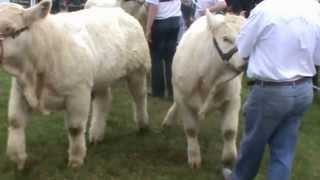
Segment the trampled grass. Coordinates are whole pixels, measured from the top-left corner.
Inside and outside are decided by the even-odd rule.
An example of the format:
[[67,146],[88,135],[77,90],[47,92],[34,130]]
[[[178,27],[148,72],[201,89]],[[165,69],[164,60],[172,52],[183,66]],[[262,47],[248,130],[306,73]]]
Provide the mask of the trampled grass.
[[[164,131],[161,128],[161,121],[172,102],[155,98],[150,98],[148,103],[151,127],[151,131],[143,135],[137,133],[132,117],[131,99],[123,83],[116,83],[114,90],[113,109],[109,118],[105,140],[97,146],[88,145],[88,153],[84,166],[79,169],[71,169],[67,167],[67,140],[62,113],[54,113],[49,116],[35,115],[27,130],[27,151],[29,155],[29,160],[27,168],[21,172],[17,171],[14,164],[5,156],[7,132],[7,106],[10,84],[10,77],[0,71],[0,125],[0,180],[182,180],[222,180],[220,159],[222,141],[220,134],[220,125],[218,116],[214,113],[201,123],[201,130],[200,139],[203,161],[201,169],[193,170],[188,167],[186,153],[186,142],[183,131],[180,125]],[[293,180],[320,180],[320,101],[319,96],[304,119],[300,135],[300,139],[293,174]],[[257,180],[265,180],[266,167],[265,160]],[[246,88],[242,94],[246,95]]]

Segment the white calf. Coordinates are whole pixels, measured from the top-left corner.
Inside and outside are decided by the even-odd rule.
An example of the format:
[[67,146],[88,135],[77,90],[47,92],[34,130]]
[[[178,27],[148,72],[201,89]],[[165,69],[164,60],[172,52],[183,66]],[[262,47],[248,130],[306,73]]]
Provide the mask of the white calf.
[[199,122],[205,115],[213,107],[220,111],[222,115],[222,131],[224,142],[222,160],[225,166],[231,166],[236,157],[236,139],[240,106],[241,76],[238,76],[241,72],[245,63],[237,54],[234,42],[237,34],[245,18],[232,15],[211,15],[208,11],[206,16],[198,19],[187,31],[182,38],[175,54],[172,67],[172,80],[174,92],[174,102],[164,119],[163,126],[170,126],[179,114],[182,118],[188,145],[188,160],[191,167],[199,167],[201,163],[201,158],[200,147],[198,142]]
[[25,141],[25,129],[30,118],[32,111],[39,111],[47,114],[51,111],[60,110],[65,111],[65,120],[68,131],[69,145],[69,165],[73,167],[82,165],[86,154],[85,131],[91,103],[92,101],[92,115],[89,133],[89,140],[94,143],[103,140],[106,123],[106,118],[111,106],[110,84],[121,78],[127,80],[129,89],[134,100],[135,118],[139,129],[148,128],[146,80],[146,75],[150,68],[150,59],[148,46],[141,26],[137,20],[119,8],[109,8],[107,12],[104,8],[92,8],[70,13],[62,13],[50,16],[51,0],[43,0],[36,6],[26,9],[13,3],[0,5],[0,64],[4,70],[13,76],[9,105],[9,127],[7,147],[7,153],[11,159],[17,163],[19,170],[23,168],[27,157]]

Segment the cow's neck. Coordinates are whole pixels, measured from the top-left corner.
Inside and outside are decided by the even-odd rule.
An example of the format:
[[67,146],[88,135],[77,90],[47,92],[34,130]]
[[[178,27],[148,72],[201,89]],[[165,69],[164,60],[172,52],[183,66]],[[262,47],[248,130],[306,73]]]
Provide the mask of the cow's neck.
[[58,56],[63,49],[61,48],[65,47],[61,44],[63,43],[65,38],[66,38],[64,33],[60,33],[55,29],[57,29],[54,25],[50,20],[44,20],[40,22],[35,24],[31,27],[30,28],[30,38],[29,45],[27,46],[32,47],[28,49],[30,61],[35,67],[38,70],[42,73],[47,73],[48,69],[51,70],[54,68],[52,64],[55,59],[59,59],[59,57],[54,56]]

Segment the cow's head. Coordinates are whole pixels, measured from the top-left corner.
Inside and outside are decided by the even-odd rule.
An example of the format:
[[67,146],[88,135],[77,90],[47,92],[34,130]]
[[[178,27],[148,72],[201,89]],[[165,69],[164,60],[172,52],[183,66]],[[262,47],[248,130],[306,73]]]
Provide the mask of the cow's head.
[[244,17],[229,14],[225,15],[214,15],[207,11],[206,15],[208,27],[213,35],[212,42],[214,46],[215,50],[214,50],[218,55],[221,60],[229,66],[230,70],[235,71],[242,71],[244,66],[247,63],[238,55],[235,43],[236,38],[245,19]]
[[0,64],[2,64],[5,60],[10,58],[15,55],[21,54],[23,46],[21,38],[26,38],[27,36],[23,36],[23,34],[30,29],[33,23],[42,19],[47,16],[51,9],[51,0],[44,0],[36,5],[30,8],[25,9],[21,6],[17,4],[11,3],[5,3],[0,5]]

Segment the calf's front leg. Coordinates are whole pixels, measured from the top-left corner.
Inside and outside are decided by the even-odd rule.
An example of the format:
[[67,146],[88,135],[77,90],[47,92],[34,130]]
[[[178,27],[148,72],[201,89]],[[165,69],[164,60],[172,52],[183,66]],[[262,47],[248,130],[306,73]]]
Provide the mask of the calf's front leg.
[[222,116],[222,132],[224,144],[223,146],[222,161],[225,168],[232,168],[235,162],[237,155],[236,142],[238,125],[239,117],[239,113],[241,105],[241,101],[240,96],[239,97],[235,97],[225,102],[223,106],[221,108]]
[[21,170],[24,168],[27,157],[26,149],[25,136],[25,129],[31,115],[31,109],[23,95],[22,89],[15,78],[12,78],[12,82],[9,101],[8,116],[9,125],[8,130],[7,150],[7,154],[10,159],[16,163],[19,170]]
[[184,129],[187,141],[188,162],[192,169],[193,168],[200,168],[202,159],[201,160],[201,155],[199,141],[198,142],[199,124],[199,120],[197,112],[186,105],[186,104],[182,103],[177,105],[179,106],[178,107],[183,121]]

